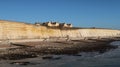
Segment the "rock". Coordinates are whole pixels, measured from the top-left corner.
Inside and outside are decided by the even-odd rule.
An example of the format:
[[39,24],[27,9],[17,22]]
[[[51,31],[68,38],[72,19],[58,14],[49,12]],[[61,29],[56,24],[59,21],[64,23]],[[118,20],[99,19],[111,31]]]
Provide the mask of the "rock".
[[29,62],[11,62],[10,64],[22,65],[27,65],[31,63]]

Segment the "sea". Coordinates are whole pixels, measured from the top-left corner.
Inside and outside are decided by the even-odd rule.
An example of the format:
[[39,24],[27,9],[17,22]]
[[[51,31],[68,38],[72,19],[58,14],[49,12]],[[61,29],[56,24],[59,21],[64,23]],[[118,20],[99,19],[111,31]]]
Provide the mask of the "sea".
[[111,45],[119,46],[117,47],[119,48],[109,50],[103,53],[93,52],[82,52],[77,55],[48,55],[53,57],[52,58],[50,57],[44,57],[44,58],[40,56],[41,57],[31,58],[24,59],[18,60],[0,60],[0,67],[120,67],[120,41],[114,41],[116,42],[112,42]]

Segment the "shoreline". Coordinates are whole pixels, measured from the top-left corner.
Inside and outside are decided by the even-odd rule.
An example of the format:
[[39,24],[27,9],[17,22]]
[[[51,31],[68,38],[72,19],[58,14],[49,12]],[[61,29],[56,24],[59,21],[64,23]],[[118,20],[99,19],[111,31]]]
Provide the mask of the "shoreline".
[[[41,55],[51,54],[55,54],[59,55],[63,54],[72,55],[77,54],[81,52],[96,52],[103,53],[111,49],[114,49],[118,47],[116,46],[110,45],[110,43],[115,41],[117,40],[108,39],[102,40],[104,39],[99,40],[101,39],[97,40],[99,39],[89,39],[87,40],[77,40],[61,41],[35,41],[31,42],[33,41],[29,42],[18,42],[10,43],[10,44],[6,46],[4,44],[4,46],[3,50],[0,50],[0,60],[12,60],[21,59],[30,58],[37,57]],[[1,49],[2,48],[1,46],[3,45],[0,45]],[[7,49],[4,49],[5,48]]]

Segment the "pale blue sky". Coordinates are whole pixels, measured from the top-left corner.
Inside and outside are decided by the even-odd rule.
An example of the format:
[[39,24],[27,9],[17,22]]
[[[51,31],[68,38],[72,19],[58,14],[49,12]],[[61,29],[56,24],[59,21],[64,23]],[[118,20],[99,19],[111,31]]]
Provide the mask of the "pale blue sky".
[[120,0],[0,0],[0,19],[5,20],[21,21],[24,22],[33,23],[37,21],[38,22],[53,21],[64,22],[71,23],[75,26],[84,27],[98,27],[111,28],[120,29]]

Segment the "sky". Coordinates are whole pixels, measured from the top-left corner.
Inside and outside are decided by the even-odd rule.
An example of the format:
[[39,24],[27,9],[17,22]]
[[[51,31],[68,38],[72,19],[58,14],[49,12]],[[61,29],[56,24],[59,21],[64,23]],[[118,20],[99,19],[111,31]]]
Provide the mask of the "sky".
[[120,29],[120,0],[0,0],[0,19],[3,20],[7,20],[23,22],[31,23],[40,22],[53,21],[60,22],[64,23],[64,22],[68,23],[72,23],[74,25],[72,26],[83,27],[94,27],[107,28]]

